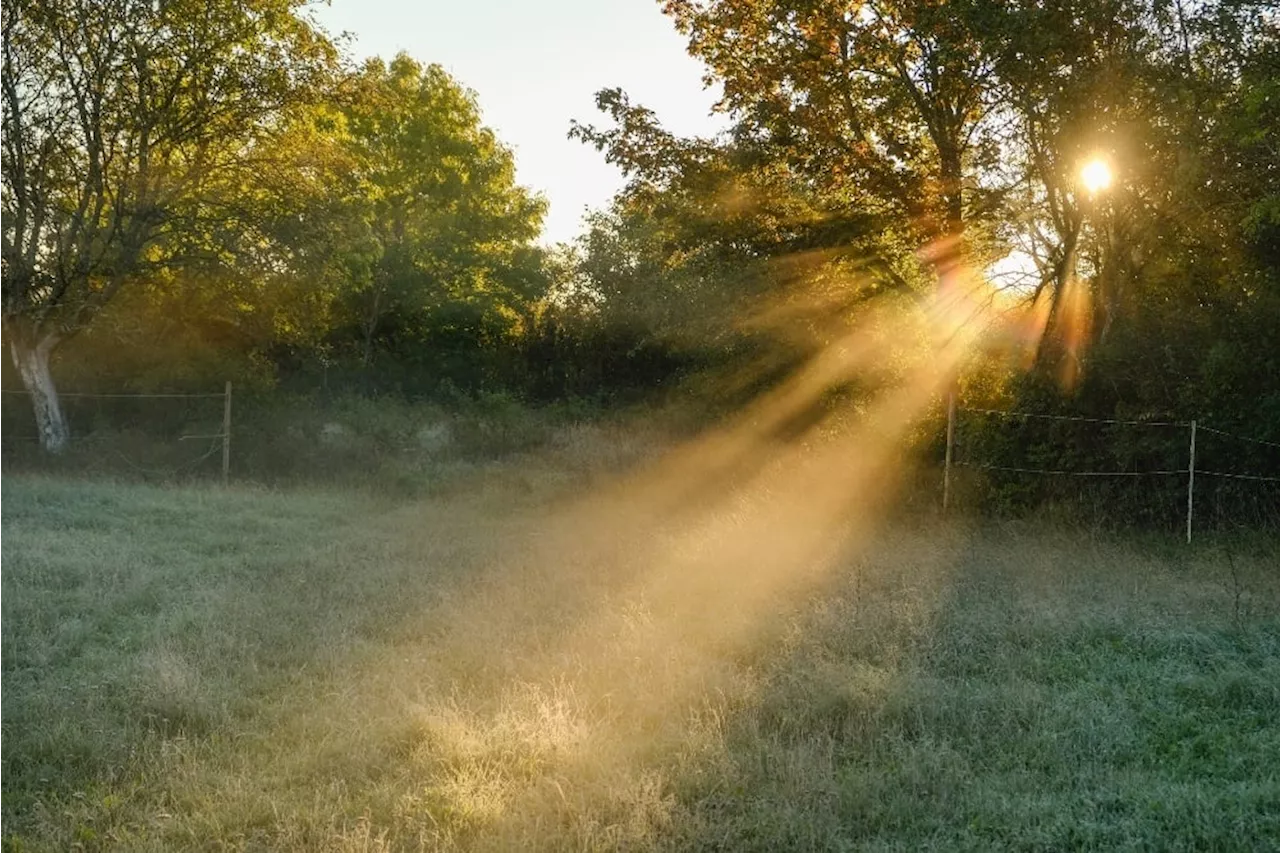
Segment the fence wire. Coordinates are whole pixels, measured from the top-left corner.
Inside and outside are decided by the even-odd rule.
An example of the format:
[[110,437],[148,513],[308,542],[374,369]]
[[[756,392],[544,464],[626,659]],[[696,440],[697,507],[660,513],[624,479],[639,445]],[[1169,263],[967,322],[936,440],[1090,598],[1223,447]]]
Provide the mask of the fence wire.
[[[1080,471],[1002,466],[959,461],[952,464],[957,467],[965,467],[983,470],[989,470],[1050,475],[1058,475],[1084,477],[1134,477],[1168,475],[1185,475],[1189,473],[1189,469],[1179,469],[1140,471]],[[1196,473],[1201,473],[1198,468]]]
[[1254,444],[1280,449],[1280,443],[1273,442],[1232,433],[1203,425],[1198,423],[1196,429]]
[[[1112,418],[1060,415],[971,407],[956,408],[957,417],[962,413],[983,415],[1015,422],[1009,428],[1016,430],[1014,451],[1018,450],[1017,439],[1028,439],[1021,424],[1031,421],[1064,422],[1109,426],[1189,429],[1182,443],[1173,444],[1174,436],[1153,441],[1134,437],[1125,439],[1120,431],[1106,429],[1089,440],[1078,435],[1079,445],[1073,448],[1075,454],[1096,463],[1109,459],[1130,470],[1083,470],[1061,467],[996,464],[975,459],[953,457],[951,449],[968,451],[970,446],[963,436],[965,431],[958,422],[949,432],[948,464],[952,467],[1003,473],[1065,478],[1134,480],[1159,477],[1183,477],[1185,483],[1187,536],[1190,543],[1195,489],[1195,478],[1200,477],[1260,484],[1280,484],[1280,476],[1245,470],[1223,470],[1241,462],[1248,466],[1249,460],[1268,467],[1270,456],[1266,451],[1243,454],[1228,450],[1224,443],[1211,450],[1203,441],[1207,434],[1264,448],[1280,449],[1280,443],[1209,426],[1198,420],[1163,420]],[[1003,429],[985,434],[980,432],[973,436],[978,454],[989,453],[1006,457],[1011,449]],[[1035,430],[1039,438],[1024,443],[1046,443],[1068,449],[1074,443],[1056,430]],[[1162,462],[1186,461],[1186,467],[1161,466]],[[1151,467],[1142,471],[1144,458]]]
[[1269,482],[1280,482],[1280,477],[1270,476],[1256,475],[1244,473],[1222,472],[1213,471],[1197,468],[1195,472],[1198,475],[1236,479]]
[[1146,426],[1164,426],[1168,427],[1179,426],[1183,427],[1190,426],[1191,421],[1162,421],[1134,420],[1053,415],[1037,413],[1017,412],[1013,411],[965,407],[957,411],[985,414],[1012,418],[1016,417],[1020,418],[1092,423]]
[[[210,445],[194,457],[157,467],[153,464],[145,464],[135,457],[137,453],[127,453],[96,435],[94,430],[72,444],[101,457],[110,456],[131,470],[148,476],[159,477],[184,475],[196,471],[224,448],[224,441],[229,437],[225,428],[216,432],[207,428],[223,418],[222,413],[209,412],[192,414],[190,409],[184,409],[182,414],[169,418],[168,423],[175,425],[185,420],[195,431],[182,434],[180,430],[156,431],[158,423],[167,419],[130,418],[118,412],[107,414],[108,421],[122,421],[123,425],[112,422],[110,429],[127,431],[138,428],[152,445],[142,450],[142,455],[163,458],[180,446],[189,446],[186,442],[208,440]],[[58,400],[228,400],[229,390],[216,393],[178,393],[174,392],[132,393],[58,392]],[[37,435],[14,434],[11,426],[3,436],[5,448],[12,449],[13,444],[38,444],[42,439]],[[31,393],[25,389],[0,389],[0,394],[31,397]],[[74,406],[63,414],[73,424],[87,413],[75,411]],[[101,407],[89,417],[102,417]]]
[[[143,398],[223,398],[225,393],[201,393],[197,394],[171,393],[107,393],[57,392],[57,398],[100,398],[104,399]],[[0,393],[7,394],[14,394],[30,396],[30,392],[26,390],[12,389],[0,389]]]
[[[1191,427],[1194,421],[1164,421],[1099,418],[1057,415],[968,407],[958,408],[957,412],[982,414],[1002,417],[1148,427]],[[1134,472],[1122,471],[1081,471],[989,465],[974,462],[958,461],[952,464],[962,467],[1051,475],[1086,476],[1133,476],[1187,474],[1191,473],[1189,468]],[[1280,443],[1250,437],[1208,426],[1199,420],[1195,422],[1196,432],[1207,432],[1220,436],[1263,446],[1280,449]],[[1194,473],[1208,476],[1265,481],[1280,481],[1280,477],[1261,475],[1245,472],[1224,472],[1197,468]]]

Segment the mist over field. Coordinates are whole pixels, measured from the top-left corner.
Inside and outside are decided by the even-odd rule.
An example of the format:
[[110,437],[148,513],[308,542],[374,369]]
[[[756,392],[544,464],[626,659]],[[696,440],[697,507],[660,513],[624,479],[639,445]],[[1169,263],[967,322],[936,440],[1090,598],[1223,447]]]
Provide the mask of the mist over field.
[[[0,842],[5,850],[1280,850],[1280,20],[1267,2],[668,0],[648,10],[706,74],[718,135],[683,137],[595,60],[580,63],[598,112],[556,120],[585,163],[619,170],[623,187],[554,246],[544,229],[562,190],[535,191],[516,178],[521,147],[485,119],[486,93],[418,49],[356,62],[352,43],[302,0],[17,0],[3,6],[2,511]],[[523,35],[564,64],[599,21],[566,4]],[[627,56],[663,50],[638,27]],[[516,80],[519,51],[493,57]],[[455,9],[438,26],[470,27]]]

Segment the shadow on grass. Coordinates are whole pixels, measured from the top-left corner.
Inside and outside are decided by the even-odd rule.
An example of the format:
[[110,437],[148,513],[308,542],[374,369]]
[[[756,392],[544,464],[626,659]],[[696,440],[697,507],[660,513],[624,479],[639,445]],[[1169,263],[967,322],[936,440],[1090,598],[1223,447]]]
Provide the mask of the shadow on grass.
[[[405,505],[331,495],[178,490],[12,479],[5,509],[5,828],[36,848],[86,847],[333,849],[836,849],[1230,846],[1274,838],[1275,766],[1280,766],[1276,577],[1249,560],[1229,596],[1219,566],[1205,555],[1169,561],[1119,542],[1083,543],[1075,537],[993,531],[883,529],[870,506],[883,496],[887,459],[849,463],[840,444],[828,454],[723,457],[752,462],[723,493],[671,504],[663,466],[549,510],[535,510],[496,487]],[[701,455],[693,451],[667,461],[683,479]]]
[[1249,565],[1247,585],[1256,608],[1241,622],[1204,551],[1169,563],[1119,542],[1092,543],[1066,535],[1009,535],[987,531],[956,538],[946,556],[913,560],[901,545],[862,564],[858,578],[845,577],[804,618],[795,649],[769,667],[757,702],[733,719],[722,777],[737,780],[729,790],[714,782],[684,793],[695,817],[681,822],[698,830],[681,842],[700,849],[1265,849],[1280,833],[1275,766],[1280,754],[1276,577],[1261,560]]

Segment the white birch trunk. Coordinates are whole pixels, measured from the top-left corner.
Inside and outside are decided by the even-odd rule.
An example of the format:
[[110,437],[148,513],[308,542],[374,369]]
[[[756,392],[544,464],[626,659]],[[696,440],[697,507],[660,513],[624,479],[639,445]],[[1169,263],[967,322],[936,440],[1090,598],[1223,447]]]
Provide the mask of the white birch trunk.
[[58,341],[54,335],[45,336],[32,346],[19,336],[13,335],[10,340],[13,359],[31,400],[41,446],[44,451],[55,454],[61,453],[65,449],[69,439],[69,428],[61,407],[49,366],[50,356]]

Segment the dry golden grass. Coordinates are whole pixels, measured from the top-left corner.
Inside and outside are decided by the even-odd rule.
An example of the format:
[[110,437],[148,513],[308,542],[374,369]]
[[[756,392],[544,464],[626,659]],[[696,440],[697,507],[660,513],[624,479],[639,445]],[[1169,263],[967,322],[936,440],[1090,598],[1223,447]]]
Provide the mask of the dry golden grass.
[[[845,441],[760,454],[770,439],[745,425],[607,482],[599,472],[640,452],[606,453],[589,429],[561,438],[550,455],[476,470],[432,498],[407,501],[341,493],[157,487],[25,477],[5,479],[3,607],[3,812],[6,849],[540,850],[675,849],[1262,849],[1280,840],[1280,571],[1267,543],[1232,550],[1017,528],[890,525],[874,510],[891,484],[884,455],[848,464]],[[575,468],[564,460],[595,453],[604,461]]]

